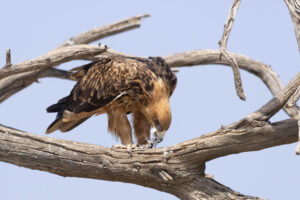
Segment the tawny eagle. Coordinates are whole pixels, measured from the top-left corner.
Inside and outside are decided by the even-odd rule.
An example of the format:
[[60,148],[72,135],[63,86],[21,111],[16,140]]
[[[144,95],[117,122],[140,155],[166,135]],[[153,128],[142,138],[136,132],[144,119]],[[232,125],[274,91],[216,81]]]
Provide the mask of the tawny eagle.
[[71,70],[76,72],[72,75],[77,81],[69,95],[61,99],[55,104],[48,107],[46,112],[57,112],[57,117],[47,128],[46,133],[50,133],[58,130],[62,132],[70,131],[93,115],[97,115],[107,113],[108,119],[108,130],[122,140],[120,141],[129,149],[133,148],[132,132],[130,123],[127,117],[128,114],[132,113],[134,133],[137,143],[140,146],[149,144],[150,138],[150,132],[153,131],[156,138],[156,142],[160,142],[163,138],[171,123],[171,111],[169,103],[169,99],[173,92],[176,86],[177,78],[168,65],[161,57],[155,57],[143,58],[114,56],[103,59],[99,61],[91,63]]

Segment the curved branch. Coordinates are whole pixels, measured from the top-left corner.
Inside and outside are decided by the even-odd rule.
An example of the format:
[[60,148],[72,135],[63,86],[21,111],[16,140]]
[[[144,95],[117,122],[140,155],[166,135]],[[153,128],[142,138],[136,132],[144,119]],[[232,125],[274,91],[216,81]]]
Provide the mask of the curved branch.
[[300,2],[296,0],[285,0],[285,2],[289,10],[292,20],[294,24],[294,29],[297,41],[299,52],[300,50]]
[[140,27],[142,18],[150,17],[150,15],[148,14],[142,14],[144,15],[140,15],[136,16],[111,24],[104,26],[98,27],[72,37],[59,46],[58,48],[66,46],[81,44],[88,44],[92,42],[103,38],[109,36],[124,32],[132,29]]
[[[0,80],[0,103],[1,103],[16,93],[27,87],[38,80],[38,78],[51,77],[63,78],[70,79],[70,77],[68,73],[56,70],[51,68],[46,69],[41,71],[37,71],[27,72],[19,74],[11,75],[8,77]],[[141,19],[150,16],[147,14],[133,17],[102,27],[99,27],[86,32],[75,36],[65,42],[48,54],[50,54],[54,52],[61,47],[70,46],[76,44],[81,44],[90,42],[112,35],[136,28],[140,27],[140,23]],[[10,51],[6,55],[6,64],[3,68],[7,68],[11,66]],[[110,51],[110,54],[116,54],[112,51]],[[92,58],[92,55],[87,56]]]
[[27,87],[33,83],[38,81],[39,78],[43,78],[48,77],[58,78],[70,80],[74,80],[73,79],[71,75],[73,73],[66,71],[62,70],[53,68],[51,68],[38,72],[28,72],[10,76],[1,80],[0,81],[0,104],[14,94],[18,92]]
[[12,75],[20,74],[20,73],[46,69],[72,60],[79,59],[83,59],[89,56],[91,56],[103,53],[108,48],[105,46],[99,46],[81,45],[77,45],[75,46],[71,46],[60,48],[55,51],[49,53],[37,58],[22,62],[23,63],[16,64],[11,66],[11,67],[0,70],[0,80],[9,76]]
[[224,134],[221,130],[169,147],[163,148],[144,150],[133,150],[131,158],[126,150],[118,149],[111,149],[95,145],[81,143],[46,137],[27,133],[3,126],[0,126],[0,160],[6,162],[25,167],[45,171],[63,176],[76,177],[81,177],[105,180],[127,182],[149,187],[175,195],[182,199],[214,199],[217,197],[229,198],[231,196],[235,199],[246,199],[252,197],[246,197],[237,193],[226,187],[204,176],[205,162],[219,157],[242,152],[258,150],[274,146],[291,143],[297,141],[297,120],[291,119],[272,124],[265,124],[260,127],[240,130],[233,130]]
[[[220,50],[194,50],[175,54],[168,56],[163,57],[171,67],[179,67],[188,66],[214,64],[218,64],[230,66],[230,64],[227,60],[220,58]],[[252,59],[243,55],[239,54],[231,53],[236,60],[240,68],[245,70],[255,75],[262,80],[269,89],[274,96],[278,95],[284,87],[278,76],[271,68],[271,67],[261,62]],[[298,109],[296,105],[289,108],[284,106],[284,109],[288,115],[296,119],[298,114]]]
[[237,95],[238,95],[240,99],[245,100],[246,98],[242,85],[242,82],[238,65],[234,57],[228,52],[227,47],[227,43],[229,36],[230,32],[232,28],[236,13],[241,1],[239,0],[233,0],[233,1],[227,20],[225,26],[224,24],[224,29],[223,33],[222,38],[219,42],[220,49],[221,55],[219,56],[224,56],[227,61],[229,62],[232,67],[233,72],[234,76],[234,81]]

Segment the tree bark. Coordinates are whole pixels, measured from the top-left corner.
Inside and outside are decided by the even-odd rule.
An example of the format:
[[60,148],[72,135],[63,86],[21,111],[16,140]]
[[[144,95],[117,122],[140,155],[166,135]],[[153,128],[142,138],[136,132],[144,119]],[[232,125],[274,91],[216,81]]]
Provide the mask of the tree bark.
[[[236,63],[236,67],[243,69],[259,77],[266,85],[275,97],[260,109],[235,123],[226,127],[222,127],[216,131],[169,147],[144,150],[133,149],[131,156],[126,150],[105,148],[100,146],[52,138],[36,135],[0,125],[0,161],[32,169],[40,170],[66,177],[79,177],[130,183],[152,188],[172,194],[181,199],[189,200],[212,199],[261,199],[256,197],[242,195],[219,183],[205,175],[205,163],[213,159],[242,152],[255,151],[275,146],[296,142],[298,133],[298,108],[295,104],[300,95],[299,85],[300,81],[300,73],[285,88],[276,73],[267,65],[242,55],[227,52]],[[10,54],[8,50],[6,64],[0,71],[0,103],[9,97],[43,77],[51,77],[71,79],[71,72],[52,68],[65,62],[75,59],[95,60],[110,55],[131,56],[110,50],[106,51],[106,47],[83,45],[104,37],[135,28],[140,26],[140,20],[149,15],[141,15],[103,27],[96,28],[73,37],[68,40],[61,45],[44,56],[17,64],[11,64]],[[220,64],[230,66],[233,62],[221,57],[222,50],[226,49],[228,36],[234,17],[229,17],[227,31],[220,50],[197,50],[180,53],[163,57],[171,67],[180,67],[206,64]],[[291,13],[295,26],[297,39],[299,44],[299,28],[298,3],[293,0],[285,0]],[[268,119],[282,108],[293,118],[275,123],[269,123]],[[294,95],[287,107],[283,105]],[[242,89],[240,84],[240,95]]]
[[78,177],[89,178],[112,181],[117,181],[136,184],[170,193],[182,199],[192,200],[199,199],[256,199],[256,197],[244,196],[217,182],[205,176],[205,162],[213,159],[232,154],[263,149],[274,146],[291,143],[297,141],[297,120],[290,119],[271,124],[265,123],[260,125],[254,124],[256,128],[250,127],[236,130],[232,130],[225,133],[222,129],[176,145],[169,147],[145,150],[133,150],[131,157],[126,150],[120,149],[111,149],[100,146],[52,138],[31,134],[1,125],[0,128],[0,160],[6,162],[23,167],[45,171],[65,177]]

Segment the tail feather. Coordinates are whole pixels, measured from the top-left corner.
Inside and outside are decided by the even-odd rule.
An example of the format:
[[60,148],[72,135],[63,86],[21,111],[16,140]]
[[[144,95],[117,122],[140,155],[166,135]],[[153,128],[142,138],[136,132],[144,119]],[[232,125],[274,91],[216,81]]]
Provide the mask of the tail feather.
[[58,101],[57,103],[50,106],[46,109],[48,113],[57,112],[62,111],[60,110],[65,110],[66,108],[67,103],[69,96],[67,96],[63,98]]
[[57,112],[57,114],[56,118],[48,127],[46,131],[46,135],[47,134],[51,133],[57,130],[59,130],[62,132],[66,132],[71,130],[82,123],[90,117],[91,116],[89,116],[85,118],[77,119],[65,122],[63,120],[64,116],[64,112],[65,112],[67,108],[67,104],[69,96],[67,96],[58,101],[58,103],[52,105],[47,108],[47,112]]
[[63,121],[62,118],[58,118],[52,122],[49,126],[46,131],[46,134],[49,134],[57,130],[60,130],[62,132],[66,132],[71,130],[85,121],[90,117],[85,117],[87,118],[77,119],[79,120],[74,120],[66,122]]

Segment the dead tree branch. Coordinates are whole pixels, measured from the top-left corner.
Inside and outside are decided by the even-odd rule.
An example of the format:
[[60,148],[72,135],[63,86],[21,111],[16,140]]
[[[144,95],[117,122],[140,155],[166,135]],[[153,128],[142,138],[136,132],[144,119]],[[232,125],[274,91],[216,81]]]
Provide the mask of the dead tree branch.
[[83,59],[88,56],[91,56],[100,54],[106,51],[107,47],[105,46],[99,46],[81,45],[77,45],[75,46],[71,46],[57,49],[57,50],[49,53],[40,57],[33,59],[14,65],[11,66],[11,67],[0,70],[0,80],[9,76],[19,74],[25,72],[29,72],[38,70],[39,71],[43,70],[47,68],[53,67],[72,60],[79,59]]
[[150,17],[150,15],[148,14],[144,14],[138,16],[132,17],[118,22],[104,26],[98,27],[72,37],[59,46],[58,48],[66,46],[81,44],[88,44],[92,42],[96,41],[105,37],[120,33],[126,31],[140,27],[142,18]]
[[256,120],[266,121],[268,120],[283,107],[286,103],[295,93],[299,87],[300,83],[300,73],[298,73],[283,90],[266,104],[252,114],[251,113],[251,118],[255,119]]
[[297,141],[297,120],[290,119],[272,124],[265,124],[254,129],[242,130],[233,130],[224,134],[220,130],[170,147],[146,150],[133,150],[131,158],[125,150],[115,150],[94,145],[68,141],[27,133],[3,126],[0,126],[0,160],[6,162],[25,167],[45,171],[67,177],[81,177],[105,180],[127,182],[153,188],[162,191],[170,193],[182,199],[213,199],[217,198],[246,199],[255,199],[255,198],[241,195],[209,178],[205,178],[204,173],[204,162],[220,157],[228,155],[242,152],[258,150],[274,146],[291,143]]
[[226,24],[224,25],[224,29],[223,33],[222,38],[219,42],[220,48],[220,57],[224,56],[228,62],[229,62],[232,67],[233,72],[234,76],[234,81],[237,94],[238,95],[240,99],[244,100],[247,98],[246,97],[243,90],[241,76],[240,78],[240,73],[238,65],[235,59],[227,50],[227,43],[229,36],[235,17],[236,13],[241,1],[239,0],[233,0],[232,6],[229,13]]
[[[250,73],[255,75],[262,80],[274,96],[278,95],[283,89],[283,85],[278,76],[271,68],[271,67],[261,62],[252,59],[243,55],[231,53],[232,56],[234,57],[241,69],[243,69]],[[164,57],[168,64],[173,67],[192,66],[198,65],[217,64],[225,65],[230,66],[230,64],[228,60],[220,58],[220,51],[216,50],[196,50],[180,53],[179,53]],[[295,104],[294,106],[289,108],[284,106],[284,109],[288,115],[296,119],[298,118],[298,108]]]
[[299,100],[300,96],[300,86],[292,97],[291,97],[286,106],[288,107],[292,107],[295,106],[296,102]]
[[265,121],[266,122],[282,108],[295,93],[299,87],[300,83],[300,73],[298,73],[282,91],[259,109],[246,117],[242,119],[230,126],[224,128],[235,128],[233,129],[241,128],[246,126],[246,127],[254,123],[254,126],[257,126],[257,123],[262,123],[263,125]]
[[[29,86],[40,78],[49,77],[65,78],[70,79],[70,73],[56,70],[51,68],[48,68],[41,71],[39,70],[18,74],[10,74],[10,76],[0,80],[0,103],[7,99],[11,96],[25,88]],[[140,27],[140,23],[141,19],[150,16],[147,14],[137,16],[127,19],[102,27],[96,28],[81,34],[75,36],[63,43],[58,47],[66,47],[72,44],[84,44],[88,42],[92,42],[101,38],[102,38],[136,28]],[[9,57],[7,52],[6,66],[11,66],[11,62],[7,62],[10,60],[10,51],[9,53]],[[91,55],[81,58],[84,59],[90,58],[93,56]],[[51,54],[59,48],[57,48],[47,54]],[[28,61],[17,64],[20,66]],[[110,51],[110,55],[116,52]],[[113,30],[109,30],[110,27]],[[82,38],[86,36],[86,39]]]
[[299,52],[300,50],[300,2],[297,0],[285,0],[285,2],[289,10],[292,20],[294,24],[294,29],[297,41]]
[[298,143],[296,149],[296,155],[299,155],[300,153],[300,119],[299,121],[300,117],[300,110],[299,112],[298,115],[299,113],[298,119],[299,117],[298,122]]
[[3,68],[7,68],[11,66],[12,65],[11,62],[11,52],[9,48],[6,52],[6,63]]
[[[241,99],[245,99],[240,76],[239,67],[259,77],[267,86],[275,97],[255,112],[233,124],[216,131],[188,141],[169,147],[144,150],[133,150],[131,157],[126,150],[118,149],[111,149],[94,145],[51,138],[35,135],[0,125],[0,161],[6,162],[25,167],[45,171],[67,177],[80,177],[123,182],[137,184],[173,194],[181,199],[260,199],[255,197],[242,195],[223,185],[205,176],[205,163],[210,160],[229,155],[243,152],[254,151],[297,141],[299,123],[295,119],[291,119],[270,124],[267,120],[282,108],[293,118],[297,118],[299,114],[298,107],[294,104],[299,97],[300,73],[284,88],[276,73],[268,66],[245,56],[227,52],[227,43],[240,0],[234,0],[231,8],[220,44],[220,51],[214,50],[199,50],[180,53],[164,57],[171,67],[179,67],[206,64],[219,64],[232,66],[237,94]],[[7,53],[6,65],[0,72],[0,103],[17,92],[43,77],[54,77],[66,79],[72,79],[72,73],[63,70],[53,69],[58,65],[76,59],[96,60],[109,55],[128,55],[110,50],[106,52],[106,47],[85,45],[104,37],[139,27],[141,18],[148,17],[148,15],[141,15],[109,25],[102,27],[96,28],[71,38],[52,51],[40,57],[14,65],[11,64],[10,52]],[[291,6],[291,0],[286,0],[288,6]],[[290,99],[290,107],[284,105]]]

